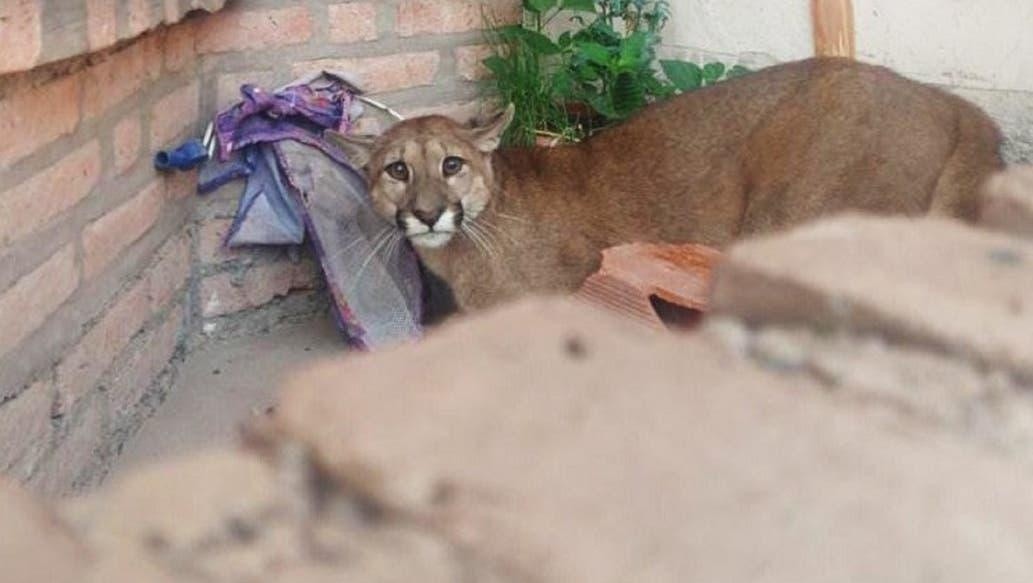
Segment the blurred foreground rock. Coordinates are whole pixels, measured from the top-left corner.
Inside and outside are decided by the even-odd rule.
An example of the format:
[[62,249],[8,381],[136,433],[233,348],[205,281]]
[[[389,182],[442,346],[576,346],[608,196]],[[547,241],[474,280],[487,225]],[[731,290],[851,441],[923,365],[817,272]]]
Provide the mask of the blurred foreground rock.
[[990,228],[1028,237],[1033,237],[1033,166],[1014,166],[991,179],[983,190],[982,223]]
[[216,451],[143,469],[91,495],[48,510],[9,486],[0,487],[0,580],[393,582],[438,581],[569,583],[719,581],[1033,581],[1033,446],[1033,318],[1028,303],[1033,283],[1033,242],[945,221],[841,217],[732,248],[717,269],[712,314],[699,333],[680,335],[654,331],[573,300],[533,299],[444,327],[421,343],[327,363],[294,375],[273,417],[255,423],[239,451]]

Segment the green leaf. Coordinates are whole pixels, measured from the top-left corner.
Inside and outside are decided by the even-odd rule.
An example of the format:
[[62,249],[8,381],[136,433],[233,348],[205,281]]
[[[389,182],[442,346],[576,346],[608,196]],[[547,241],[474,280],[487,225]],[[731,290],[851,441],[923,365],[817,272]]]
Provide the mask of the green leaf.
[[605,117],[611,119],[616,119],[620,117],[612,105],[608,95],[600,94],[598,95],[593,95],[588,97],[588,104],[599,113]]
[[558,0],[523,0],[523,7],[527,10],[534,13],[539,14],[543,13],[556,6]]
[[625,72],[618,75],[614,84],[612,91],[612,101],[614,109],[620,117],[626,117],[645,105],[645,93],[643,85],[635,75],[629,72]]
[[647,60],[648,56],[646,50],[649,39],[649,35],[644,32],[635,32],[621,43],[620,51],[619,66],[623,68],[628,68],[633,67]]
[[541,55],[551,55],[561,52],[560,46],[558,46],[546,36],[538,32],[522,28],[517,28],[519,32],[514,31],[517,40],[525,44],[535,52]]
[[725,64],[716,62],[706,64],[703,68],[703,76],[705,81],[708,85],[719,81],[723,76],[726,70]]
[[562,8],[566,10],[588,12],[595,12],[596,8],[595,4],[595,0],[563,0],[562,4]]
[[551,80],[552,84],[552,94],[554,98],[560,101],[565,101],[569,99],[572,93],[574,83],[573,79],[568,71],[558,71],[553,76]]
[[674,86],[680,91],[689,91],[700,88],[703,82],[703,70],[698,66],[693,63],[677,60],[661,60],[660,63],[664,73]]
[[493,55],[484,59],[483,62],[484,66],[496,77],[502,77],[506,75],[508,71],[508,64],[505,59],[497,55]]
[[574,37],[576,41],[583,42],[595,42],[607,46],[618,46],[622,40],[623,36],[607,25],[603,19],[599,18],[587,26],[575,32]]
[[515,24],[511,25],[500,26],[494,30],[494,34],[502,41],[507,42],[511,42],[515,39],[521,36],[523,31],[526,30],[520,25]]
[[676,89],[672,84],[659,79],[651,71],[647,71],[642,78],[643,85],[647,94],[654,97],[664,99],[671,96],[675,93]]
[[583,42],[578,45],[578,52],[586,61],[600,65],[605,66],[609,63],[610,53],[606,47],[597,43],[591,42]]
[[599,73],[595,67],[591,65],[575,67],[573,70],[579,81],[591,83],[600,79]]
[[727,72],[726,78],[730,79],[742,76],[752,72],[750,69],[741,65],[735,65]]

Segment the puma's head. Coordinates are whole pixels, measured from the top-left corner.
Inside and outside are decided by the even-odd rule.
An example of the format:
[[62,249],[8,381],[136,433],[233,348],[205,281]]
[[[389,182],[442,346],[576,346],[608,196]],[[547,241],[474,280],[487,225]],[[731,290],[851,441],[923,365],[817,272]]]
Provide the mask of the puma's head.
[[377,138],[350,136],[328,131],[325,137],[344,150],[354,164],[365,169],[373,204],[377,211],[400,228],[414,245],[427,248],[441,247],[450,241],[465,220],[472,220],[485,209],[492,195],[495,181],[490,157],[499,144],[502,134],[513,118],[514,109],[512,105],[485,125],[465,126],[445,116],[426,116],[399,122]]

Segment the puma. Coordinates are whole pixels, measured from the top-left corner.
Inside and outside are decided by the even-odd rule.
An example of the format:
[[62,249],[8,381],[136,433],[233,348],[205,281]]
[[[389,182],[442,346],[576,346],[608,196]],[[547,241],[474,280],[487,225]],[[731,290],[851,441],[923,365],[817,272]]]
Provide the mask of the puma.
[[741,237],[762,234],[845,210],[914,216],[932,214],[973,220],[979,209],[978,192],[983,181],[1001,167],[999,129],[982,111],[952,94],[904,78],[884,68],[842,59],[824,58],[783,64],[649,106],[632,118],[581,143],[553,148],[499,149],[500,138],[513,116],[512,106],[487,124],[466,126],[440,115],[403,120],[377,137],[330,135],[366,173],[375,209],[409,239],[430,274],[448,284],[460,310],[480,309],[526,293],[573,292],[598,267],[603,248],[626,242],[697,242],[720,248]]

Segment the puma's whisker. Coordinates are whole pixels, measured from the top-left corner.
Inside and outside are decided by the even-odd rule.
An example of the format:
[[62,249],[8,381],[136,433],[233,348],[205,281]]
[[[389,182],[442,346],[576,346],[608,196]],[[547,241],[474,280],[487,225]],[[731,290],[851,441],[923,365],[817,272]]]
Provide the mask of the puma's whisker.
[[392,229],[374,245],[372,247],[355,276],[351,287],[357,290],[362,278],[362,276],[372,260],[385,245],[394,240],[401,237],[401,233],[396,230]]
[[495,259],[495,256],[484,239],[482,234],[474,228],[472,222],[468,222],[463,226],[464,231],[485,256],[491,259]]
[[495,214],[501,218],[524,223],[529,223],[530,221],[524,218],[518,216],[496,211]]
[[[336,250],[333,254],[327,256],[327,261],[333,261],[353,248],[362,243],[370,240],[363,237],[358,237],[340,249]],[[383,228],[375,234],[372,240],[375,241],[390,231],[396,230],[396,227],[390,225]]]
[[[515,238],[507,231],[501,228],[482,217],[475,220],[478,224],[489,229],[498,235],[506,237],[514,246],[519,244]],[[503,242],[496,239],[500,244]]]
[[478,221],[470,221],[468,225],[472,232],[476,233],[479,239],[484,242],[484,248],[488,249],[488,254],[492,256],[493,260],[499,258],[498,248],[497,250],[498,244],[492,236],[491,234],[483,230],[485,229],[476,222]]

